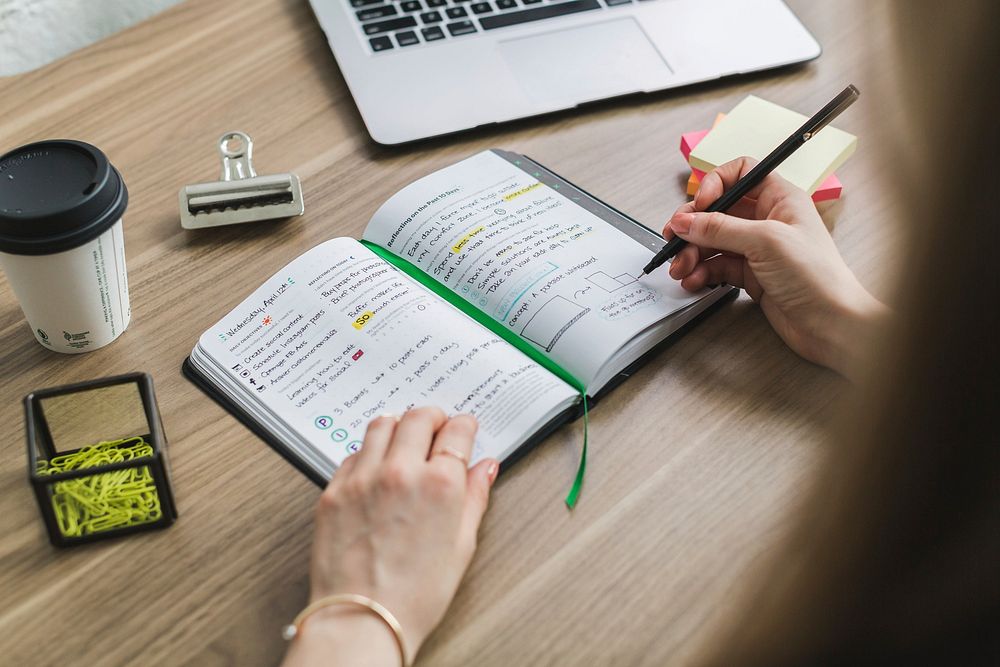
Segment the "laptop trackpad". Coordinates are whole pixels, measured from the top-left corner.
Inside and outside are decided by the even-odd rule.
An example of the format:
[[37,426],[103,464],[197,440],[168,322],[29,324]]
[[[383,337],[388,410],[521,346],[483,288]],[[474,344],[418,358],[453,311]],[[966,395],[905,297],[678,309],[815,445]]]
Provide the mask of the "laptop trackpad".
[[643,90],[672,71],[632,16],[606,21],[503,41],[498,44],[500,54],[531,101],[547,104],[570,105]]

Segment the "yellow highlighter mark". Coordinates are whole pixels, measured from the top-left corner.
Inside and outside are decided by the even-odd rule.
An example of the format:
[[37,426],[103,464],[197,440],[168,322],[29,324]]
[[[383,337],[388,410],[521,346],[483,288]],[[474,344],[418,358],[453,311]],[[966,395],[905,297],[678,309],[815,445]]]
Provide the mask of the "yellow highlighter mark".
[[540,181],[535,183],[514,192],[508,194],[504,196],[504,200],[508,202],[539,187],[543,185]]
[[360,330],[369,323],[374,316],[374,313],[371,311],[366,311],[357,318],[352,324],[355,329]]
[[470,231],[451,247],[451,251],[456,254],[460,252],[465,245],[474,237],[485,230],[484,225]]

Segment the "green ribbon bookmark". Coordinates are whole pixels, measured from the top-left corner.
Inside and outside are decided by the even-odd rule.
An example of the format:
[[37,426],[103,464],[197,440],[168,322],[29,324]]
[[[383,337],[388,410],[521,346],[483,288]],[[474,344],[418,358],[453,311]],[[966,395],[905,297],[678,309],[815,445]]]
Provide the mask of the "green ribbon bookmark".
[[586,465],[588,433],[589,424],[586,388],[583,384],[564,369],[504,326],[444,285],[433,279],[412,263],[363,238],[360,242],[377,256],[398,269],[479,323],[580,392],[583,401],[584,415],[584,439],[580,462],[572,487],[565,500],[566,505],[571,509],[575,506],[581,491]]
[[564,502],[571,511],[574,508],[580,495],[585,474],[587,453],[589,422],[587,399],[586,393],[582,392],[583,408],[584,432],[582,452],[576,475],[572,486]]

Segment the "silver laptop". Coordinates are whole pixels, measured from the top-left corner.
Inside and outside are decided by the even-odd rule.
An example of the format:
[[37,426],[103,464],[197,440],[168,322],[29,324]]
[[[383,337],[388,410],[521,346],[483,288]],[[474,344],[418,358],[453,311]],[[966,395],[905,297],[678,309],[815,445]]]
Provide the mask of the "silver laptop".
[[654,91],[801,62],[819,56],[821,46],[781,0],[309,0],[373,139],[380,144],[396,144],[575,107],[581,104],[627,94]]

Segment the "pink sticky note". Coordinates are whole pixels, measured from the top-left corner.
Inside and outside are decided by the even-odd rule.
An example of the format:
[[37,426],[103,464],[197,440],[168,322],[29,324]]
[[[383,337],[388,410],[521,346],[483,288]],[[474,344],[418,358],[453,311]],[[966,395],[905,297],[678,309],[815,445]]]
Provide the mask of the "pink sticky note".
[[841,197],[843,187],[841,182],[835,174],[831,174],[828,178],[823,181],[816,191],[812,194],[812,199],[816,202],[839,199]]
[[705,130],[682,134],[680,148],[683,155],[686,161],[688,160],[691,152],[696,145],[711,131],[707,129]]

